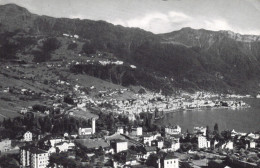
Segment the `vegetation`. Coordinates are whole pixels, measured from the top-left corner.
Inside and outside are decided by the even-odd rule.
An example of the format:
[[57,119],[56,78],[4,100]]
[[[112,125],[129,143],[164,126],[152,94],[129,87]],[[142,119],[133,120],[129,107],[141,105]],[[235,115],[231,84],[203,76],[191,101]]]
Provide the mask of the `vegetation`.
[[32,53],[34,56],[34,61],[37,62],[43,62],[47,61],[51,59],[51,53],[57,49],[61,46],[61,43],[57,40],[59,39],[55,38],[51,37],[53,38],[48,38],[44,40],[42,46],[40,46],[36,49],[32,51]]
[[67,48],[69,50],[73,50],[77,48],[78,47],[77,43],[70,43]]
[[2,155],[0,158],[0,167],[3,168],[17,168],[21,167],[19,165],[19,159],[18,155],[10,154],[8,155]]

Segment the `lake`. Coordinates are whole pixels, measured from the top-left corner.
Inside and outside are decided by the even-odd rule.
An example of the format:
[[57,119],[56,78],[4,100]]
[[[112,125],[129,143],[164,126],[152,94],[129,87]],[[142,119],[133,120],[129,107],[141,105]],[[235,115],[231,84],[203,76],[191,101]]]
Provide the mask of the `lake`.
[[184,133],[187,129],[191,132],[194,126],[202,126],[204,127],[209,126],[210,130],[213,130],[214,124],[218,122],[219,130],[235,129],[237,131],[245,132],[260,131],[260,99],[242,99],[251,106],[250,108],[232,109],[225,109],[221,108],[217,109],[207,109],[185,110],[179,110],[165,114],[165,116],[163,119],[156,121],[157,124],[164,125],[172,124],[173,125],[180,125]]

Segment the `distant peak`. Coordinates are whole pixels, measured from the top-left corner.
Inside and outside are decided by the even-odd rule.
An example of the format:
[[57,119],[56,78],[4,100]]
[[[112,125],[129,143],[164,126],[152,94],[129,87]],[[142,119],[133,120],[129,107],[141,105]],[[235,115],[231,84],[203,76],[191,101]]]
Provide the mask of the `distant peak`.
[[13,3],[8,3],[10,4],[0,5],[0,8],[4,9],[3,8],[16,10],[20,11],[24,11],[28,12],[29,11],[25,8],[20,6]]

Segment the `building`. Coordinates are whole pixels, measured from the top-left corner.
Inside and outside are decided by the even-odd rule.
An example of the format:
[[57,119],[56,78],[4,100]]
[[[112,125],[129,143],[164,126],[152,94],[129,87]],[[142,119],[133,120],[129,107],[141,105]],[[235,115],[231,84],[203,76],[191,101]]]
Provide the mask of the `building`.
[[249,144],[249,148],[255,148],[256,146],[256,142],[252,141],[250,141]]
[[126,140],[118,139],[114,139],[116,140],[112,140],[111,144],[115,151],[115,153],[120,153],[118,152],[124,151],[128,149],[128,142]]
[[171,145],[172,151],[178,151],[176,150],[180,149],[180,144],[179,140],[173,140],[172,144]]
[[23,140],[27,142],[32,141],[32,136],[33,136],[31,132],[29,131],[27,131],[23,136]]
[[164,145],[164,141],[157,141],[157,147],[160,149],[162,149]]
[[179,168],[179,159],[175,156],[169,154],[168,153],[164,159],[163,157],[162,168]]
[[203,134],[201,135],[206,136],[206,134],[207,128],[203,127],[194,127],[193,131],[195,135],[196,134]]
[[73,149],[75,146],[75,144],[71,142],[61,142],[56,144],[55,143],[55,147],[51,147],[48,151],[48,153],[65,152],[68,152],[66,151]]
[[49,155],[47,151],[42,150],[35,147],[27,146],[25,146],[20,148],[20,162],[21,166],[25,167],[36,168],[46,168],[49,162]]
[[137,132],[137,136],[142,136],[143,132],[143,131],[142,127],[138,127],[136,128]]
[[148,146],[146,147],[145,148],[145,154],[143,156],[144,159],[146,159],[152,154],[156,154],[157,150],[158,149],[154,146]]
[[53,147],[58,143],[66,141],[64,137],[60,136],[48,135],[43,138],[44,144],[44,145]]
[[233,142],[231,141],[229,141],[225,143],[220,147],[223,149],[228,149],[233,150]]
[[10,150],[11,148],[11,140],[7,139],[0,141],[0,153],[6,152]]
[[210,148],[210,140],[209,142],[205,136],[199,136],[198,139],[198,148]]
[[124,134],[124,131],[123,127],[118,127],[117,129],[117,133],[122,134]]
[[143,138],[143,143],[146,145],[151,146],[152,141],[156,140],[158,136],[159,138],[160,136],[160,134],[146,134],[148,135],[144,135]]
[[182,133],[181,132],[181,127],[178,125],[174,126],[169,126],[165,128],[165,133],[167,134],[174,135]]
[[91,123],[92,127],[90,128],[79,128],[78,133],[80,135],[88,135],[95,134],[96,129],[95,126],[96,128],[96,123],[95,118],[93,118],[91,119],[92,125]]

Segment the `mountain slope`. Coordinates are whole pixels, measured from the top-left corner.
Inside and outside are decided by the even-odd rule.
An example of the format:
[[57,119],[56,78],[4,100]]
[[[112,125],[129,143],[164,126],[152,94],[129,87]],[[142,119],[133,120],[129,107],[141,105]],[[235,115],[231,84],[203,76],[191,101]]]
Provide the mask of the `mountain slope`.
[[[5,35],[0,40],[2,49],[6,42],[12,49],[12,41],[14,36],[5,34],[16,31],[21,32],[33,38],[33,40],[27,40],[28,45],[19,48],[14,54],[19,55],[19,59],[28,59],[20,51],[30,51],[36,45],[34,40],[39,40],[40,36],[49,37],[57,37],[61,38],[64,33],[71,35],[79,35],[79,41],[84,44],[82,49],[79,53],[85,53],[90,51],[94,54],[98,51],[110,53],[118,59],[130,64],[136,65],[138,69],[156,78],[164,79],[168,86],[174,88],[180,88],[188,90],[205,90],[217,92],[237,92],[241,93],[258,92],[260,79],[259,76],[260,44],[260,40],[259,36],[242,35],[227,31],[220,31],[196,30],[189,28],[184,28],[180,30],[169,33],[157,35],[137,28],[126,28],[121,26],[117,26],[103,21],[97,21],[49,17],[32,14],[26,9],[13,4],[9,4],[0,6],[0,32]],[[9,53],[9,50],[0,56],[6,59],[15,57],[5,57],[4,54]],[[137,82],[149,87],[149,81],[145,82]],[[56,56],[63,52],[57,49]]]

